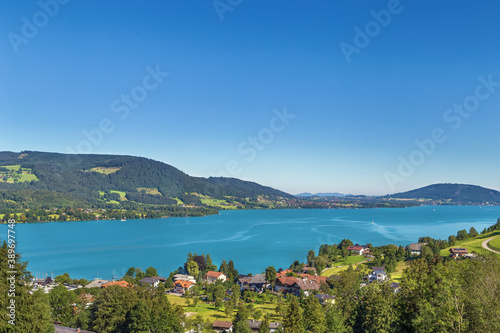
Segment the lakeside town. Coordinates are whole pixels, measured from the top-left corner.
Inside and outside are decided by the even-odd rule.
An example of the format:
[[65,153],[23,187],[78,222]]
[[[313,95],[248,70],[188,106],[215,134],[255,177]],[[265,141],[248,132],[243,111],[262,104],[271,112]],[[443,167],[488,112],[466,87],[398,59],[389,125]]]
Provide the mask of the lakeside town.
[[[286,269],[269,266],[262,272],[250,274],[239,274],[232,260],[227,263],[224,259],[219,267],[213,264],[210,255],[189,253],[184,266],[173,272],[167,277],[159,277],[155,268],[149,267],[145,272],[140,268],[131,267],[122,278],[113,280],[97,279],[91,281],[71,279],[69,274],[30,280],[29,289],[31,294],[42,293],[48,296],[52,310],[55,333],[72,332],[108,332],[123,331],[120,325],[133,326],[129,319],[119,319],[115,326],[109,328],[109,317],[106,324],[100,324],[98,319],[103,306],[116,315],[119,307],[125,306],[125,299],[116,303],[103,303],[102,297],[118,297],[124,293],[163,296],[179,317],[180,332],[295,332],[289,325],[299,325],[303,330],[315,332],[334,332],[328,325],[343,329],[337,331],[348,332],[359,324],[350,321],[348,313],[351,303],[366,299],[369,295],[378,301],[408,297],[408,278],[413,274],[416,267],[431,269],[435,267],[462,267],[486,261],[498,264],[498,257],[490,257],[488,253],[500,253],[496,251],[500,233],[500,218],[496,224],[486,229],[480,234],[471,227],[469,231],[461,230],[444,241],[422,236],[418,242],[404,247],[392,245],[378,246],[354,244],[345,238],[341,243],[321,246],[317,256],[314,250],[309,251],[306,262],[295,261]],[[391,320],[381,323],[367,317],[358,325],[368,331],[367,327],[390,327],[395,323]],[[143,332],[128,327],[128,332]],[[419,280],[419,274],[412,277]],[[301,318],[297,324],[297,315]]]

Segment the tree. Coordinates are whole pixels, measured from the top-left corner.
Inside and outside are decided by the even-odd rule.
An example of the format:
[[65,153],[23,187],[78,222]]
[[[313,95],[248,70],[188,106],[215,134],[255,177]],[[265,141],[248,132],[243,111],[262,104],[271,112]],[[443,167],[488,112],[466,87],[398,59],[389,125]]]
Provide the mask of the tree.
[[264,320],[260,323],[259,328],[259,329],[258,333],[268,333],[270,332],[269,325],[269,317],[266,313],[266,315],[264,315]]
[[[215,271],[217,270],[217,266],[213,264],[212,260],[209,254],[207,254],[205,259],[206,263],[206,270],[209,271]],[[205,271],[204,273],[206,273]]]
[[233,321],[233,332],[236,333],[251,333],[252,331],[249,326],[247,321],[248,317],[249,319],[250,313],[247,307],[242,303],[239,304],[237,312]]
[[77,296],[72,292],[68,291],[64,285],[58,285],[52,289],[49,295],[49,303],[52,309],[52,313],[54,321],[58,321],[68,325],[73,318],[73,304],[75,303]]
[[136,268],[135,273],[135,277],[136,283],[142,279],[146,276],[146,273],[141,270],[143,269],[139,268]]
[[228,272],[227,276],[229,281],[233,282],[234,280],[238,278],[239,274],[237,270],[235,268],[234,263],[231,259],[228,264]]
[[268,266],[265,270],[265,276],[267,281],[272,284],[276,281],[276,276],[277,272],[274,266]]
[[146,270],[146,277],[153,277],[158,276],[157,270],[153,267],[148,267]]
[[284,318],[284,333],[301,333],[305,332],[303,322],[302,310],[296,297],[291,295],[287,306],[286,311]]
[[346,326],[344,317],[342,315],[335,307],[331,306],[327,309],[325,317],[326,317],[326,328],[327,326],[326,332],[333,333],[346,333],[350,331],[348,327]]
[[326,328],[326,320],[324,312],[322,307],[315,295],[310,294],[305,300],[303,306],[303,317],[305,329],[312,332],[317,333],[321,333],[325,332]]
[[65,273],[61,275],[55,277],[54,281],[57,283],[64,284],[71,284],[73,280],[70,278],[69,273]]
[[232,302],[226,302],[224,311],[226,316],[230,318],[232,317],[234,309],[233,306]]
[[362,313],[364,318],[362,325],[366,332],[381,333],[387,333],[391,332],[397,317],[396,311],[394,305],[394,295],[390,287],[386,284],[371,284],[365,288],[367,289],[362,303],[363,305],[363,309]]
[[196,278],[199,274],[199,268],[197,263],[193,260],[190,260],[186,265],[186,269],[188,274]]
[[307,256],[307,264],[311,267],[315,267],[315,262],[316,256],[314,250],[310,249]]
[[451,235],[448,237],[448,241],[450,246],[454,246],[457,240],[456,237],[457,236]]
[[457,240],[465,240],[469,238],[469,236],[466,230],[464,228],[463,230],[459,230],[457,233]]
[[149,333],[151,325],[148,307],[142,302],[138,301],[134,306],[130,312],[131,323],[129,324],[129,328],[131,333]]
[[226,260],[222,260],[221,264],[220,265],[219,272],[222,272],[224,275],[228,276],[228,266]]
[[475,237],[479,235],[479,234],[475,228],[473,227],[471,227],[469,231],[469,237]]

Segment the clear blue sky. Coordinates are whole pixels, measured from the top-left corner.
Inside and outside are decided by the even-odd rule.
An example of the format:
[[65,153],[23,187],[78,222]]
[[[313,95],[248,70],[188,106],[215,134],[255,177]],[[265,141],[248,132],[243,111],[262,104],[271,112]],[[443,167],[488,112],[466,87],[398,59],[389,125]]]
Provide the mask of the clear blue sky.
[[[219,13],[211,1],[70,1],[55,8],[52,1],[47,1],[46,11],[35,1],[3,1],[0,5],[0,110],[1,114],[0,149],[10,151],[33,150],[64,152],[74,151],[144,156],[166,162],[194,176],[230,175],[275,187],[291,193],[331,191],[370,194],[383,194],[402,191],[438,182],[470,183],[500,190],[499,164],[500,84],[477,87],[482,84],[478,77],[500,82],[499,3],[495,1],[402,1],[398,4],[393,1],[239,1],[219,0]],[[435,128],[443,129],[435,149],[424,156],[414,140],[430,139]],[[464,102],[473,112],[460,113],[446,110]],[[401,156],[415,164],[410,171],[399,168]],[[275,120],[277,110],[282,113],[284,108],[294,119]],[[157,76],[158,82],[147,73],[158,69],[169,76]],[[83,131],[94,133],[94,144],[85,137]],[[107,133],[95,134],[102,121]],[[135,95],[128,106],[121,96]],[[372,36],[357,36],[356,27]],[[377,24],[371,11],[381,13]]]

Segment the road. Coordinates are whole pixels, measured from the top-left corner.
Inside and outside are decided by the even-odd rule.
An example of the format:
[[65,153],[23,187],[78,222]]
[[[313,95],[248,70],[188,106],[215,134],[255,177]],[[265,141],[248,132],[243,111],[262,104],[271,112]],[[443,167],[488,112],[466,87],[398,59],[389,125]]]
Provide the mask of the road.
[[488,242],[492,239],[496,237],[491,237],[493,238],[490,238],[482,242],[482,247],[485,249],[495,253],[500,254],[500,252],[496,251],[493,250],[489,248],[487,244],[488,244]]

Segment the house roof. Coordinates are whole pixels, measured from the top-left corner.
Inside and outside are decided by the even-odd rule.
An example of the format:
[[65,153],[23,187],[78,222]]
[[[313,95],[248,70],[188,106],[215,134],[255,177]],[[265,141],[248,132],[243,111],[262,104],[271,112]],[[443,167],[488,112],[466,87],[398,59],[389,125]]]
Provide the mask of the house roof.
[[221,272],[208,271],[204,276],[204,278],[208,277],[219,278],[220,276],[224,276],[225,278],[225,275]]
[[138,281],[142,283],[153,284],[159,281],[159,279],[155,277],[146,277]]
[[227,329],[231,328],[233,324],[232,323],[231,321],[220,321],[216,320],[215,322],[214,320],[213,327],[216,328],[227,328]]
[[173,280],[175,281],[179,280],[183,280],[187,281],[191,280],[195,280],[195,278],[193,276],[180,274],[177,274],[173,276]]
[[385,268],[381,266],[373,266],[372,269],[373,272],[385,272]]
[[390,287],[394,289],[400,288],[400,284],[395,282],[394,282],[390,284]]
[[285,275],[289,273],[293,271],[290,269],[285,269],[287,270],[283,270],[283,271],[276,274],[276,276],[277,278],[287,276]]
[[450,248],[449,252],[450,251],[453,254],[464,254],[468,253],[468,250],[465,248]]
[[296,283],[298,279],[294,277],[288,277],[284,276],[286,277],[279,277],[278,280],[282,285],[286,285],[291,286]]
[[155,276],[151,278],[155,278],[163,282],[166,282],[167,278],[163,277],[162,277]]
[[190,286],[195,284],[194,282],[190,281],[179,280],[174,283],[175,286],[179,286],[183,288],[189,288]]
[[107,280],[97,279],[96,279],[94,280],[85,286],[85,288],[87,288],[98,287],[98,288],[102,287],[102,285],[111,282]]
[[356,251],[364,250],[366,248],[362,246],[350,246],[346,249]]
[[112,286],[129,287],[130,287],[133,285],[125,281],[121,280],[119,281],[106,283],[101,286],[106,288]]

